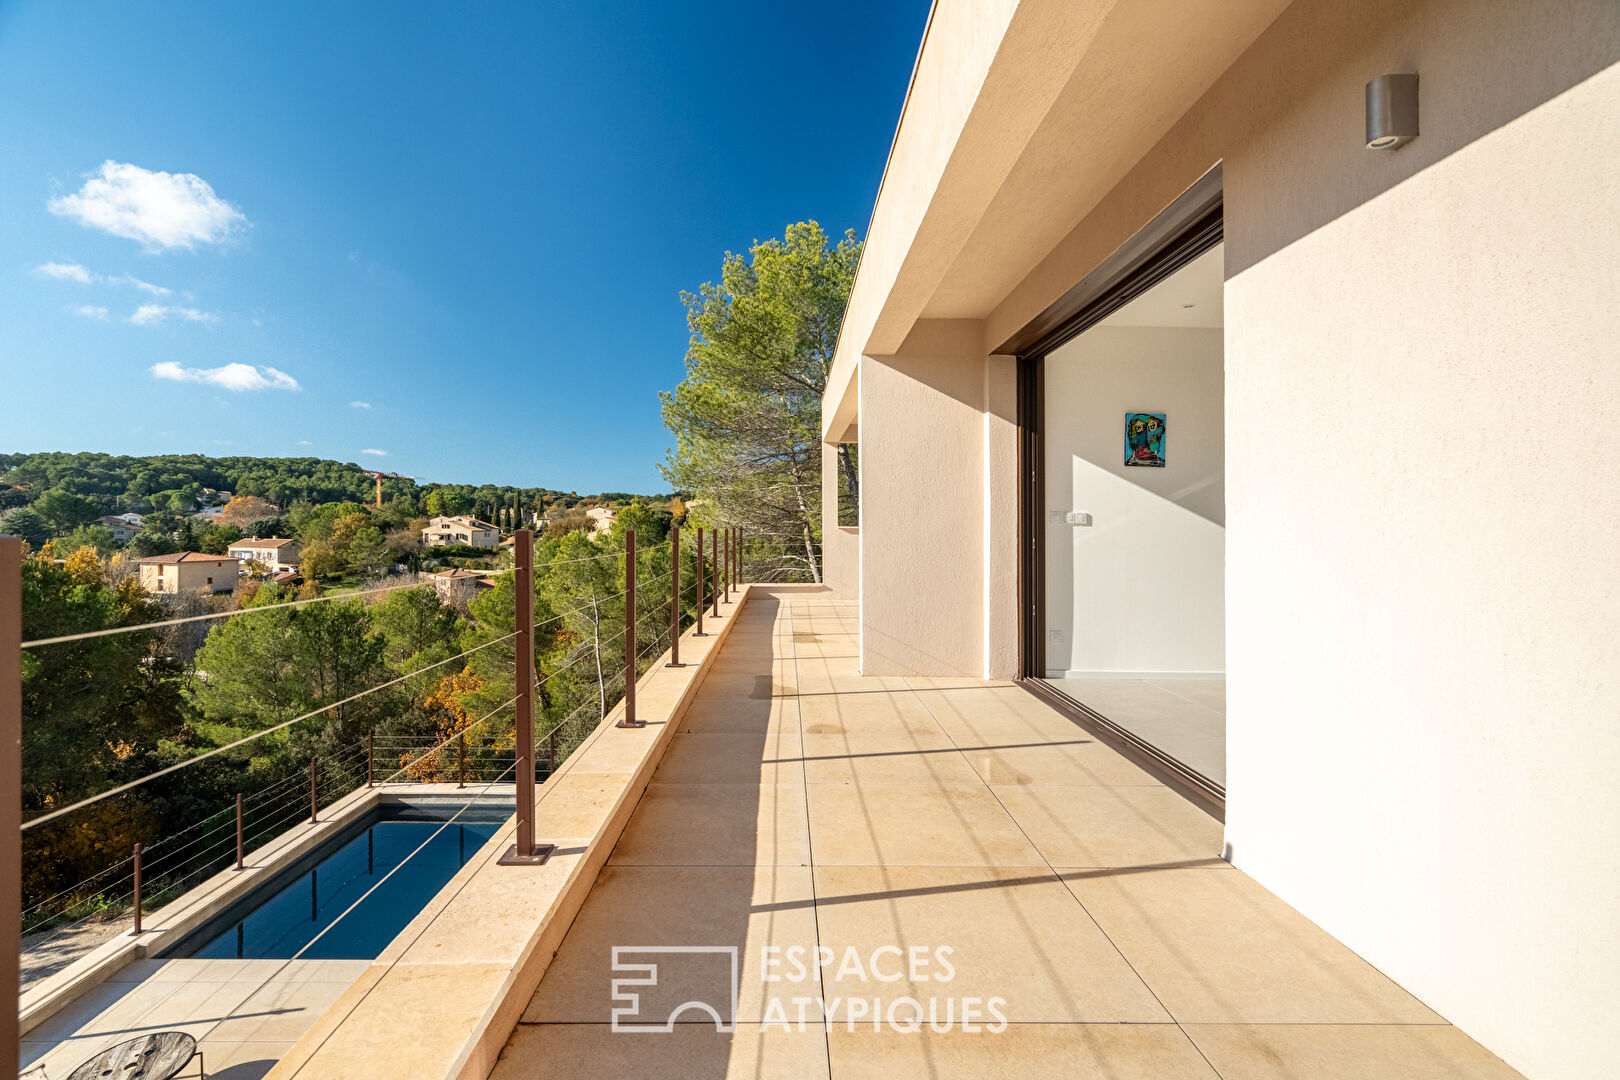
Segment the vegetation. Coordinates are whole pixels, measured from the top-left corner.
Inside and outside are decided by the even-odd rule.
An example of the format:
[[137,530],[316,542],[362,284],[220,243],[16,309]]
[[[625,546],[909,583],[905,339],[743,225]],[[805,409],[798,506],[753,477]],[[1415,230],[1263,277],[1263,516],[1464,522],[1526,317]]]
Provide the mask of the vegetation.
[[[164,837],[227,836],[234,796],[285,791],[296,813],[271,829],[294,825],[311,758],[318,759],[320,790],[331,798],[363,782],[363,743],[368,733],[420,747],[463,734],[473,761],[509,769],[513,742],[515,576],[507,571],[486,576],[469,602],[453,604],[432,586],[395,578],[388,588],[291,608],[283,602],[310,594],[268,582],[241,589],[236,597],[149,596],[127,572],[125,554],[104,555],[88,543],[64,556],[51,542],[25,560],[24,640],[127,626],[239,604],[245,613],[221,620],[40,646],[24,653],[24,818],[31,818],[321,709],[320,714],[25,832],[25,929],[119,908],[108,878],[138,841],[176,854],[152,875],[155,888],[191,881],[228,861],[235,849],[223,841],[164,841]],[[623,694],[626,529],[638,530],[641,664],[647,665],[668,642],[669,508],[636,501],[621,509],[616,526],[594,539],[579,531],[536,541],[536,725],[546,738],[541,775],[576,747]],[[334,515],[307,514],[313,544],[363,555],[382,541],[370,511],[351,506]],[[377,765],[386,775],[402,767],[419,780],[449,778],[449,756],[399,751]],[[685,608],[695,603],[689,551]]]
[[[820,408],[862,246],[851,231],[834,245],[815,221],[789,226],[784,237],[755,244],[746,256],[727,253],[718,284],[705,283],[697,293],[683,294],[691,337],[686,356],[686,379],[671,393],[662,394],[664,421],[677,439],[662,472],[676,487],[693,492],[701,508],[693,518],[699,523],[749,526],[751,564],[787,575],[821,581],[821,461]],[[853,446],[839,446],[840,485],[853,496],[859,491]]]

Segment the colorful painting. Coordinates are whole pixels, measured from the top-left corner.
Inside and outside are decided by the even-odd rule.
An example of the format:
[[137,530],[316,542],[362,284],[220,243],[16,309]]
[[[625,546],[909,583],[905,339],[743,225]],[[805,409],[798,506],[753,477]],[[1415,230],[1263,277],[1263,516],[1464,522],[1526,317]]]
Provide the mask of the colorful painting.
[[1166,422],[1166,415],[1157,413],[1131,412],[1126,414],[1125,433],[1125,465],[1139,467],[1165,467],[1164,445]]

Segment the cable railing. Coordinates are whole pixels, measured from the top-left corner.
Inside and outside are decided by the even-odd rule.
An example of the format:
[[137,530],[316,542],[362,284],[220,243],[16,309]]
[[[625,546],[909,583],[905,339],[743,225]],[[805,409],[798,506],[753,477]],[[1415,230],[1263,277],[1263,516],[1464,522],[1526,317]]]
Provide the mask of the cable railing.
[[[121,796],[138,797],[143,786],[234,750],[245,748],[368,697],[455,664],[472,673],[475,654],[509,642],[511,652],[480,661],[487,675],[516,677],[516,694],[447,734],[405,729],[368,732],[362,741],[340,742],[335,751],[310,753],[308,773],[296,769],[147,845],[135,843],[130,854],[17,910],[24,964],[49,974],[115,936],[142,934],[142,916],[234,864],[242,869],[244,852],[268,844],[362,787],[448,782],[460,788],[514,781],[519,789],[518,861],[544,861],[546,845],[533,843],[533,783],[545,781],[613,709],[620,709],[620,727],[639,727],[633,691],[642,668],[667,649],[677,667],[680,630],[693,622],[701,635],[704,614],[714,619],[736,583],[741,547],[733,530],[714,530],[706,552],[701,528],[696,546],[683,552],[679,528],[671,528],[668,563],[657,548],[637,553],[634,529],[623,533],[624,548],[544,565],[617,562],[623,588],[616,593],[576,597],[573,607],[548,606],[545,619],[534,620],[535,570],[532,535],[520,532],[515,569],[518,603],[514,631],[454,651],[451,655],[29,819],[23,833]],[[16,649],[33,649],[192,622],[217,621],[355,597],[345,594],[23,641],[15,634]],[[534,661],[537,631],[553,626],[561,652],[537,665]],[[0,548],[0,590],[18,580]],[[546,688],[571,672],[562,700]],[[0,691],[0,737],[4,737],[7,700]],[[493,730],[490,723],[504,716],[509,727]],[[373,590],[367,597],[423,583]],[[0,633],[0,652],[15,657]],[[5,597],[0,594],[0,624],[6,617]],[[0,665],[0,685],[12,673]]]

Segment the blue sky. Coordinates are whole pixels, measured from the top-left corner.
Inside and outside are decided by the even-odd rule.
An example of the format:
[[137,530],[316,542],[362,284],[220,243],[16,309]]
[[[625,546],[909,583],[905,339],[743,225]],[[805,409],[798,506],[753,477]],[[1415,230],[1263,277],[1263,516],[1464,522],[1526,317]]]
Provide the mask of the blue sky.
[[927,14],[927,0],[871,3],[140,4],[0,2],[0,371],[5,376],[0,449],[331,457],[446,482],[538,485],[576,491],[666,489],[656,469],[670,443],[658,417],[657,391],[678,383],[687,334],[677,293],[717,277],[721,257],[806,218],[864,233]]

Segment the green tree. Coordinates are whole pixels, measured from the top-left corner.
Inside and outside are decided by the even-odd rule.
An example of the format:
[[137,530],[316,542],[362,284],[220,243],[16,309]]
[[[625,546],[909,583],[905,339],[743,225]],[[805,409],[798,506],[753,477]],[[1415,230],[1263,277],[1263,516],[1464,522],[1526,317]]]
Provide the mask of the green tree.
[[443,605],[435,588],[430,585],[397,590],[372,609],[372,620],[386,639],[385,655],[389,662],[404,669],[411,669],[446,658],[454,652],[457,639],[463,628],[463,621],[454,609]]
[[62,488],[54,488],[45,492],[33,503],[33,507],[46,521],[58,535],[66,533],[99,517],[102,511],[100,504],[97,500],[70,492]]
[[307,581],[318,581],[335,577],[344,572],[346,561],[344,553],[337,550],[329,541],[319,540],[305,545],[302,549],[300,559],[300,572]]
[[78,527],[58,544],[59,550],[74,551],[91,546],[99,555],[110,555],[118,546],[113,532],[109,527],[97,524]]
[[17,507],[0,516],[0,534],[16,535],[23,539],[32,547],[37,549],[51,537],[50,527],[38,512],[28,507]]
[[[727,253],[719,281],[683,295],[691,336],[686,356],[686,379],[671,393],[661,394],[664,422],[677,439],[662,474],[679,489],[691,491],[702,503],[701,524],[722,525],[744,523],[779,542],[778,561],[819,582],[821,578],[820,408],[861,248],[852,231],[834,245],[815,221],[789,226],[783,239],[754,244],[747,256]],[[841,446],[840,461],[845,483],[855,490],[854,458]]]
[[230,545],[243,538],[244,534],[240,528],[227,524],[213,525],[204,531],[199,538],[199,550],[206,553],[224,555],[228,550]]
[[[225,620],[213,628],[195,660],[196,667],[209,675],[190,689],[191,701],[208,720],[256,730],[321,706],[338,702],[387,681],[388,670],[384,661],[385,637],[373,629],[366,604],[347,598],[294,608],[278,608]],[[398,702],[384,690],[338,706],[295,738],[294,757],[328,752],[353,745],[367,729],[397,709]],[[253,607],[265,606],[286,598],[276,586],[267,584],[253,597]]]
[[347,551],[348,564],[357,572],[370,576],[380,575],[389,565],[390,559],[388,547],[380,530],[373,525],[366,525],[354,534]]

